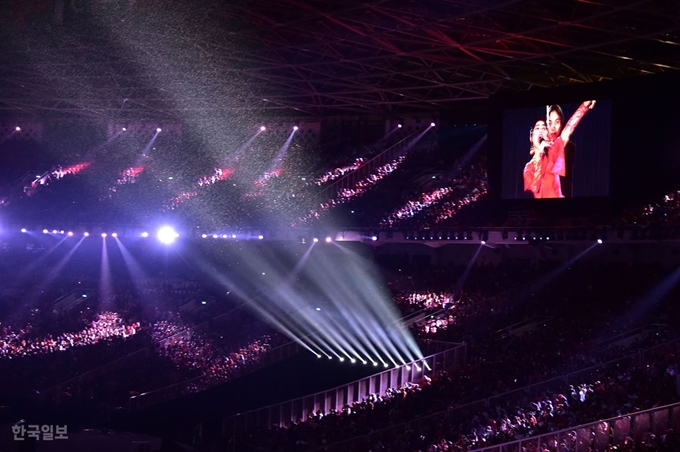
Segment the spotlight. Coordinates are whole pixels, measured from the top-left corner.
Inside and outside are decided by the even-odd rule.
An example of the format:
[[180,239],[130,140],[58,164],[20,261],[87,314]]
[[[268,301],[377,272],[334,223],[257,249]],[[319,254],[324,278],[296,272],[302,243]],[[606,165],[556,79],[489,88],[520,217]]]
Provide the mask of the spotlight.
[[90,233],[89,235],[89,232],[84,232],[84,237],[89,237]]
[[332,360],[332,356],[329,355],[328,358],[330,360]]
[[15,131],[19,132],[21,131],[21,127],[17,126],[15,127]]
[[374,235],[374,236],[371,237],[372,242],[373,241],[377,241],[378,239],[378,237]]
[[160,242],[164,244],[168,245],[174,242],[177,237],[179,236],[173,228],[169,226],[164,226],[158,230],[157,237]]
[[330,237],[326,237],[325,241],[327,242],[325,243],[330,243],[332,242],[332,238]]
[[598,239],[597,242],[598,244],[602,244],[603,243],[602,239]]
[[127,131],[127,128],[123,127],[122,130],[123,132]]
[[237,235],[236,237],[236,234],[232,234],[231,237],[232,239],[236,239]]
[[216,234],[213,234],[212,237],[214,239],[216,239],[220,237]]
[[377,362],[373,362],[374,367],[375,366],[378,366],[378,363]]
[[321,358],[321,355],[319,354],[317,354],[317,358]]
[[146,232],[142,232],[141,237],[146,238],[149,236],[149,233],[145,231]]
[[344,358],[342,357],[340,357],[339,360],[340,362],[344,362]]
[[105,233],[103,233],[101,234],[102,238],[106,238],[107,236],[107,234]]
[[407,365],[405,366],[407,370],[411,370],[411,366],[409,365]]
[[264,125],[260,127],[260,131],[265,131],[266,129],[266,128]]
[[202,234],[201,238],[202,237],[204,239],[208,237],[207,234]]
[[21,231],[22,233],[26,233],[28,231],[24,228],[22,228]]
[[397,126],[398,128],[402,128],[403,126],[400,122]]
[[351,363],[356,363],[356,359],[353,358],[349,361],[351,361]]
[[417,372],[418,370],[419,372],[423,370],[422,369],[421,367],[416,365]]
[[258,238],[259,240],[263,240],[264,238],[264,236],[263,235],[259,235]]
[[433,127],[437,126],[436,125],[435,122],[431,122],[430,126]]
[[298,126],[294,126],[293,129],[295,131],[297,131],[299,129]]
[[314,239],[313,237],[313,242],[316,243],[320,240],[319,239],[315,237]]
[[66,234],[65,233],[65,232],[66,231],[62,230],[58,232],[62,235]]
[[387,363],[383,363],[384,367],[384,368],[388,368],[389,367]]
[[71,237],[75,234],[71,231],[70,231],[66,234],[70,237]]
[[57,234],[59,232],[56,230],[52,230],[53,235],[54,234]]
[[487,244],[486,243],[486,241],[482,240],[481,243],[483,245]]
[[160,133],[162,130],[160,127],[156,129],[156,132]]
[[113,234],[112,232],[112,237],[116,238],[117,237],[117,233],[115,231]]
[[225,234],[223,234],[222,237],[223,238],[225,239],[229,237]]

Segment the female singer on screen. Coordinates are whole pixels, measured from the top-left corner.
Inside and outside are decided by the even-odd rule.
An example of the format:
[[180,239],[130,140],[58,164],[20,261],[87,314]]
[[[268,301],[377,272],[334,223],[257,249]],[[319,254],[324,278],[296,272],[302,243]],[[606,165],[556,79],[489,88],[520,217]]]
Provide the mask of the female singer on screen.
[[593,108],[595,104],[594,100],[583,102],[564,127],[559,135],[554,137],[552,141],[548,131],[546,120],[541,119],[536,122],[530,132],[530,140],[531,146],[530,150],[531,160],[526,164],[523,172],[524,180],[524,190],[532,192],[534,198],[564,198],[561,189],[560,176],[565,176],[565,147],[576,127],[587,111]]

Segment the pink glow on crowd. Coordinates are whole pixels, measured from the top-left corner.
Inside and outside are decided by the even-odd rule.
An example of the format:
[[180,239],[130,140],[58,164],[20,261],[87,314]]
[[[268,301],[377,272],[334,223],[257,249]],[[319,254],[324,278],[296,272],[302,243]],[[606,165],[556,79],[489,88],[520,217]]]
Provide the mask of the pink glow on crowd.
[[135,183],[137,178],[145,169],[144,164],[139,166],[133,167],[128,168],[122,172],[121,177],[117,181],[118,185],[130,184]]
[[191,199],[199,195],[200,191],[201,190],[220,181],[226,180],[233,174],[234,170],[233,168],[215,168],[212,174],[200,177],[193,190],[183,192],[173,197],[166,202],[165,207],[166,209],[173,210],[177,208],[181,203]]
[[53,170],[44,173],[31,182],[28,186],[24,187],[24,191],[26,195],[31,196],[35,194],[41,187],[48,185],[55,180],[59,180],[68,175],[75,175],[81,172],[90,166],[91,162],[84,162],[70,166],[64,167],[60,165],[55,166]]

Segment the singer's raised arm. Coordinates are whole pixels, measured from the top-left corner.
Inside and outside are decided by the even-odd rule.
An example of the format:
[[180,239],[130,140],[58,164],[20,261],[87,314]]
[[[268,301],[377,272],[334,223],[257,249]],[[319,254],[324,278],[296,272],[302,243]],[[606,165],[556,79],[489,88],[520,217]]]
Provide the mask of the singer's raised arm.
[[595,106],[596,100],[589,100],[582,103],[576,111],[571,117],[563,129],[560,135],[562,140],[565,145],[568,143],[570,138],[576,127],[585,114],[591,109]]

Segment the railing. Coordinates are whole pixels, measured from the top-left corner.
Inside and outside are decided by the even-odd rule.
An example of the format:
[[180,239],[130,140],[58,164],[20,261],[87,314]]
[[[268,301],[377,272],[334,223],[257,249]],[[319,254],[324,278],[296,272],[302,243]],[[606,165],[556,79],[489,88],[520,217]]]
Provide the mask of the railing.
[[128,409],[132,411],[141,410],[163,403],[171,401],[187,395],[199,392],[251,373],[266,367],[283,361],[300,352],[300,346],[295,342],[289,342],[281,346],[275,348],[259,356],[256,362],[250,362],[235,373],[228,380],[220,379],[216,379],[209,375],[204,375],[151,391],[130,398],[128,402]]
[[400,387],[407,383],[418,383],[426,376],[435,375],[439,372],[453,369],[461,365],[465,358],[466,344],[449,344],[449,349],[422,359],[415,362],[420,368],[415,365],[393,368],[336,388],[229,417],[224,419],[223,426],[223,432],[225,436],[230,435],[235,431],[241,431],[255,427],[269,428],[273,425],[286,425],[300,419],[307,419],[310,414],[320,411],[326,413],[334,409],[340,411],[343,407],[368,397],[372,394],[384,396],[388,389]]
[[680,403],[668,405],[577,426],[558,431],[497,445],[474,449],[479,452],[509,452],[538,451],[541,445],[546,445],[550,452],[602,452],[611,450],[610,446],[617,447],[631,442],[639,446],[647,439],[650,434],[660,436],[672,429],[676,431],[680,428]]
[[629,345],[638,338],[643,337],[650,333],[659,333],[663,331],[667,328],[667,325],[661,324],[651,324],[649,325],[644,325],[603,340],[599,342],[596,346],[599,349],[598,352],[603,352],[608,350],[609,348],[617,346],[625,346]]
[[409,150],[411,142],[415,132],[393,145],[368,161],[364,163],[355,170],[334,181],[331,185],[323,189],[322,193],[324,194],[323,198],[331,199],[335,198],[340,191],[354,187],[356,183],[364,179],[375,172],[376,169],[391,162],[404,153]]

